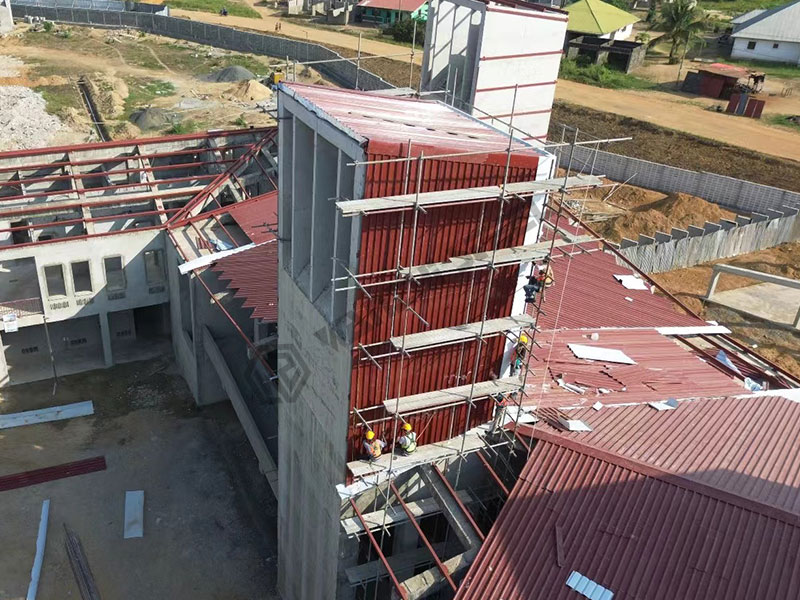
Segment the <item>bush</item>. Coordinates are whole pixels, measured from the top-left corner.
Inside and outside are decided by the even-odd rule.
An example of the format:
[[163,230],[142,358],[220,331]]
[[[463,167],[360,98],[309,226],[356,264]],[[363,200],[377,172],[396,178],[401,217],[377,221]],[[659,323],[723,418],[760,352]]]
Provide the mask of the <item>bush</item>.
[[[424,46],[426,22],[413,19],[406,19],[395,23],[383,32],[387,35],[391,35],[395,41],[411,44],[414,38],[417,46]],[[416,24],[416,37],[414,35],[415,22]]]
[[652,89],[657,85],[652,81],[609,68],[604,65],[589,64],[587,57],[579,57],[577,61],[564,59],[561,63],[559,77],[585,84],[612,89]]
[[54,28],[54,23],[51,21],[45,21],[43,24],[43,28],[45,32],[50,33]]

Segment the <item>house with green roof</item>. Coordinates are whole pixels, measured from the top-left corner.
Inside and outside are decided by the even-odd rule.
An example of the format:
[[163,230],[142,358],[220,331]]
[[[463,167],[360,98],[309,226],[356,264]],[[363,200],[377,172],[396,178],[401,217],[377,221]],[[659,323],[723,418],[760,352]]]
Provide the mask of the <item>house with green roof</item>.
[[573,37],[585,35],[589,35],[612,40],[625,40],[631,36],[634,22],[639,22],[639,18],[601,0],[580,0],[564,8],[569,13],[568,32],[568,37]]

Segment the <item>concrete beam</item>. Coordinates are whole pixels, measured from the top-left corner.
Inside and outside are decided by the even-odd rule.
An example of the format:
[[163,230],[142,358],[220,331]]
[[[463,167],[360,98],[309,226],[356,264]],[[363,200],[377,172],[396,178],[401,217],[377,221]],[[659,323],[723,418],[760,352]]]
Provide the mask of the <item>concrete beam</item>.
[[772,283],[796,289],[800,289],[800,280],[791,279],[786,277],[779,276],[725,264],[715,264],[713,267],[714,274],[721,273],[727,273],[740,276],[745,277],[764,282]]
[[463,511],[449,491],[435,473],[430,465],[424,465],[420,470],[420,475],[432,493],[435,500],[441,507],[444,515],[454,533],[465,548],[478,548],[481,542],[477,534],[474,530],[467,515]]
[[[387,558],[388,563],[395,573],[416,569],[424,565],[428,565],[434,563],[430,554],[425,548],[418,548],[413,550],[396,554]],[[353,586],[366,584],[388,574],[384,565],[380,559],[345,569],[348,581]],[[445,550],[446,546],[444,542],[433,544],[434,549],[438,554]]]
[[[401,582],[401,586],[405,589],[407,600],[419,600],[442,589],[447,583],[438,568],[433,568]],[[445,568],[456,578],[462,576],[466,570],[472,563],[477,555],[479,547],[475,547],[444,562]],[[396,590],[393,590],[393,600],[397,600],[399,597]]]

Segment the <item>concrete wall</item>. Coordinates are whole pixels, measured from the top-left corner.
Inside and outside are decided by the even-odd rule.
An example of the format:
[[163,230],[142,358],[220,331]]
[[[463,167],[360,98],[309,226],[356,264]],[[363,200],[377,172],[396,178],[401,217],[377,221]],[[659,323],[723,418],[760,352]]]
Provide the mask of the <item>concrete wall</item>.
[[761,250],[800,239],[800,220],[797,216],[797,209],[786,209],[780,212],[768,211],[768,215],[753,214],[752,218],[738,216],[736,222],[705,223],[702,227],[690,227],[688,231],[674,229],[669,233],[658,233],[653,237],[640,235],[638,241],[623,240],[619,250],[623,255],[645,272],[656,273],[689,267],[720,258],[728,258]]
[[343,482],[345,475],[349,385],[351,357],[350,344],[342,343],[332,346],[320,341],[338,339],[326,321],[308,300],[307,296],[284,269],[280,269],[279,346],[278,374],[279,378],[279,488],[278,549],[279,587],[284,600],[315,600],[332,597],[336,589],[339,554],[339,518],[340,500],[334,486]]
[[[134,28],[154,34],[161,35],[236,51],[264,55],[301,62],[342,59],[341,55],[321,45],[292,39],[244,31],[229,27],[215,25],[141,11],[102,10],[82,8],[66,8],[55,6],[55,0],[15,0],[14,5],[18,17],[28,15],[37,16],[54,21],[114,28]],[[324,76],[346,87],[368,90],[386,89],[394,86],[364,68],[358,69],[354,61],[342,60],[336,62],[314,65]]]
[[0,0],[0,36],[9,32],[13,29],[13,18],[10,0]]
[[[795,42],[775,41],[750,39],[742,37],[735,37],[731,53],[731,57],[736,59],[751,60],[756,60],[791,63],[796,65],[800,64],[800,40]],[[750,49],[747,47],[751,43],[755,44],[754,48]]]
[[[597,150],[589,146],[575,147],[575,156],[574,169],[600,173],[618,182],[628,181],[630,184],[667,193],[681,192],[697,196],[740,212],[764,212],[769,209],[781,211],[784,206],[800,207],[800,193],[763,185],[712,173],[692,171]],[[566,166],[570,153],[562,153],[561,166]]]

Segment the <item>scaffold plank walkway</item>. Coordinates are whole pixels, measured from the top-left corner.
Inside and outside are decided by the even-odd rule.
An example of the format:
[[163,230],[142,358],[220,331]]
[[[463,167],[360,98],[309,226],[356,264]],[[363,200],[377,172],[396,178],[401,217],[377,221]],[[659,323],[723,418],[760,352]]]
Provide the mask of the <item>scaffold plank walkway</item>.
[[504,394],[519,391],[521,384],[518,377],[509,377],[500,379],[478,382],[473,385],[471,384],[403,397],[390,399],[384,402],[385,409],[391,414],[399,413],[400,414],[468,401],[471,398],[481,398],[497,394]]
[[[419,350],[430,347],[452,344],[472,340],[481,334],[481,322],[460,325],[407,335],[390,338],[390,342],[397,350],[402,348],[406,351]],[[510,331],[533,326],[536,319],[528,314],[488,320],[484,324],[482,332],[484,337]]]

